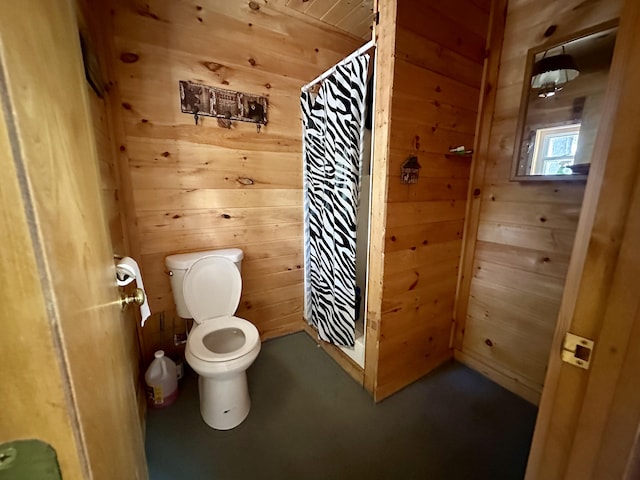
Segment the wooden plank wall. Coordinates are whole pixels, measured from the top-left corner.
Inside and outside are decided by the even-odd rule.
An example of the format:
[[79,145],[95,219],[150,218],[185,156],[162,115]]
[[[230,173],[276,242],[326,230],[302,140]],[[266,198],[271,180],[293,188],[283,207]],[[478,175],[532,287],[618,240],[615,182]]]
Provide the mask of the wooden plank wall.
[[[231,2],[223,0],[156,1],[114,0],[113,11],[118,92],[124,131],[119,148],[128,163],[136,218],[135,234],[153,317],[144,330],[145,358],[160,345],[173,352],[173,332],[185,331],[183,323],[177,317],[163,258],[170,253],[236,247],[244,249],[242,300],[237,314],[255,323],[263,339],[302,329],[303,278],[302,271],[302,193],[300,88],[364,42],[308,16],[289,16],[281,6],[264,2]],[[182,79],[269,97],[269,124],[258,133],[254,124],[234,122],[230,129],[220,128],[215,119],[203,117],[197,127],[192,116],[180,112],[178,81]],[[251,186],[238,180],[252,178]]]
[[[79,28],[84,36],[87,48],[96,57],[98,69],[96,80],[103,88],[102,97],[86,81],[86,86],[99,169],[99,176],[108,231],[114,254],[120,256],[131,256],[127,227],[125,207],[123,203],[123,188],[121,180],[121,170],[116,151],[114,132],[114,117],[111,110],[113,92],[109,89],[109,80],[112,76],[110,57],[111,32],[107,23],[101,21],[108,12],[106,5],[95,6],[88,0],[76,0],[76,6]],[[122,312],[121,320],[126,326],[124,331],[128,334],[123,340],[132,370],[134,384],[136,384],[140,418],[144,420],[146,404],[146,395],[142,376],[145,366],[142,362],[140,344],[138,340],[137,325],[139,318],[134,309],[130,308]],[[134,287],[126,287],[128,292]]]
[[[565,2],[522,0],[509,1],[497,86],[495,107],[489,124],[480,126],[490,133],[484,169],[478,170],[472,180],[471,189],[475,206],[469,219],[456,318],[456,357],[504,386],[534,403],[538,403],[543,385],[549,353],[584,192],[584,182],[554,182],[518,183],[509,181],[527,50],[556,37],[563,37],[615,18],[619,13],[621,1],[596,0],[588,3],[575,0]],[[545,32],[553,25],[557,28],[549,38],[545,37]]]
[[[380,307],[375,395],[376,401],[384,398],[422,376],[451,357],[450,338],[471,158],[454,158],[446,154],[451,146],[465,145],[469,149],[473,144],[485,49],[485,42],[489,13],[489,1],[457,0],[453,2],[414,2],[399,0],[397,4],[397,19],[381,14],[381,21],[396,21],[395,61],[392,88],[388,159],[383,282],[379,307],[370,303],[370,311]],[[403,185],[400,180],[401,165],[410,155],[417,155],[422,168],[416,185]],[[382,174],[374,159],[374,176]],[[373,154],[377,157],[385,153],[378,150]],[[373,359],[370,353],[367,362]]]

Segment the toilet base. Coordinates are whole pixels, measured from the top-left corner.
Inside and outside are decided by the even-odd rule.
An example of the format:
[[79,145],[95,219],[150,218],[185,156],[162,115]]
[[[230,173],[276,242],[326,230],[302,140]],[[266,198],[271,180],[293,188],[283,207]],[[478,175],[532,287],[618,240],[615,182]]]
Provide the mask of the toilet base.
[[250,400],[247,382],[246,371],[243,370],[231,376],[219,377],[199,377],[199,386],[200,408],[202,419],[211,427],[218,430],[228,430],[234,428],[242,423],[248,415],[250,410]]

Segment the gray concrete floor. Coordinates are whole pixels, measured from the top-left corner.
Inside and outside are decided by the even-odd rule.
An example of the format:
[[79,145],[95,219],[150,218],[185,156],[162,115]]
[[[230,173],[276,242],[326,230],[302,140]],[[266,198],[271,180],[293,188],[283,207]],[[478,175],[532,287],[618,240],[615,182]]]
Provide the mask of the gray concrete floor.
[[189,373],[180,383],[180,396],[174,405],[162,410],[150,410],[147,417],[146,450],[151,480],[338,479],[519,480],[523,477],[537,410],[533,406],[464,366],[453,362],[443,366],[395,395],[378,404],[303,332],[263,343],[261,354],[248,372],[252,409],[245,423],[230,431],[215,431],[200,419],[196,375]]

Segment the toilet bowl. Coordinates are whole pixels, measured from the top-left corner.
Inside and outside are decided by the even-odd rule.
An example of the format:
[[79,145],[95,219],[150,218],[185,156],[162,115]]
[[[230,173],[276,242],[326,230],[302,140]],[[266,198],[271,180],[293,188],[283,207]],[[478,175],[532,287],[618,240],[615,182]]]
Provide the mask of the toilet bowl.
[[250,399],[247,384],[246,371],[256,358],[260,350],[260,338],[256,327],[248,321],[233,315],[238,307],[242,285],[240,271],[241,249],[229,249],[173,255],[166,257],[166,264],[170,271],[172,288],[179,316],[194,319],[194,326],[188,334],[185,356],[187,362],[199,376],[200,409],[203,420],[214,429],[227,430],[236,427],[246,419],[250,410]]
[[249,321],[236,317],[226,317],[194,326],[189,335],[185,352],[186,361],[199,376],[200,409],[203,420],[214,429],[227,430],[235,427],[244,421],[250,411],[250,399],[247,384],[246,371],[256,358],[261,346],[257,329]]

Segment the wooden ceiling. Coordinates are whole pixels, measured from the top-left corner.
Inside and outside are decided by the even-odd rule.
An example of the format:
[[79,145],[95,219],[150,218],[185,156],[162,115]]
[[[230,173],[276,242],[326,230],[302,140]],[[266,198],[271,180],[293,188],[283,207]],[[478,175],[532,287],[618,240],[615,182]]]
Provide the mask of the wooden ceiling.
[[371,28],[373,13],[373,0],[280,0],[288,8],[321,21],[345,31],[357,37],[368,39],[371,37]]

